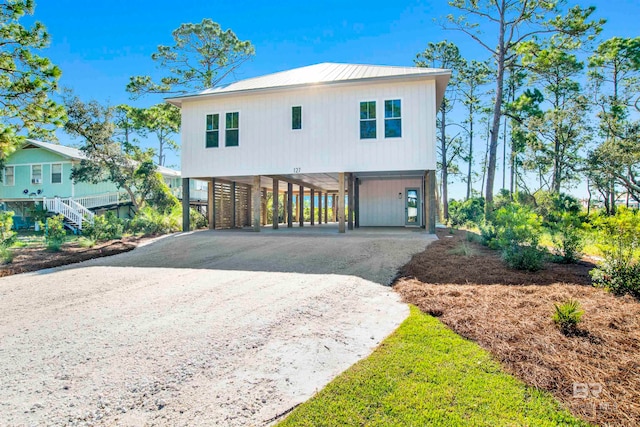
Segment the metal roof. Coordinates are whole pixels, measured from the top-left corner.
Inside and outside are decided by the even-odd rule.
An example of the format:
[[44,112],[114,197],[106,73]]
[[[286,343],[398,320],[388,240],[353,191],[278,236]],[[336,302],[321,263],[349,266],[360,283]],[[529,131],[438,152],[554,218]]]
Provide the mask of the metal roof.
[[[27,143],[23,147],[23,148],[29,145],[32,145],[55,153],[74,160],[80,160],[87,159],[86,155],[80,150],[76,148],[30,139],[26,139]],[[180,177],[182,172],[162,166],[156,166],[158,171],[164,176]]]
[[439,89],[444,90],[451,74],[451,70],[445,69],[409,67],[352,64],[336,63],[322,63],[303,67],[238,81],[233,83],[208,89],[195,93],[187,94],[175,97],[167,98],[167,102],[180,106],[183,99],[205,96],[210,96],[252,91],[312,85],[318,85],[362,81],[362,80],[416,78],[437,78]]
[[26,139],[27,143],[26,142],[25,146],[32,145],[61,155],[68,158],[79,160],[86,159],[85,154],[80,150],[72,147],[64,146],[63,145],[44,142],[31,139]]

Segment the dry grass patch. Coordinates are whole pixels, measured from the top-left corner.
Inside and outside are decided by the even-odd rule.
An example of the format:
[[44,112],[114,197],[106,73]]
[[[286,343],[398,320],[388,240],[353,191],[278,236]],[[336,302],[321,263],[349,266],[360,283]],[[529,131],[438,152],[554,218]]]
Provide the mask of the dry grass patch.
[[[550,264],[540,273],[526,273],[510,270],[503,265],[497,253],[477,245],[478,254],[470,257],[451,254],[449,250],[464,238],[464,232],[458,232],[452,237],[445,237],[428,247],[424,253],[417,255],[403,270],[404,278],[399,279],[395,287],[405,300],[434,315],[460,335],[473,340],[489,351],[511,372],[529,384],[550,392],[575,414],[586,420],[603,425],[640,426],[640,303],[630,297],[620,298],[590,286],[587,273],[591,266],[587,263],[572,266]],[[577,333],[572,336],[565,336],[553,322],[554,304],[564,302],[570,298],[578,300],[585,311]],[[597,398],[574,398],[573,383],[600,383],[603,390]]]

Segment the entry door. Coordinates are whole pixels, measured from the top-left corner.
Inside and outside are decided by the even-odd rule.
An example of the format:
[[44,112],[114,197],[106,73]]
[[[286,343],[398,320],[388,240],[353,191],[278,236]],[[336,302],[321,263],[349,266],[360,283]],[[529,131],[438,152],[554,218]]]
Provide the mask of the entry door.
[[420,204],[419,195],[419,188],[406,188],[405,191],[406,196],[405,203],[405,225],[410,226],[420,226],[420,212],[419,208]]

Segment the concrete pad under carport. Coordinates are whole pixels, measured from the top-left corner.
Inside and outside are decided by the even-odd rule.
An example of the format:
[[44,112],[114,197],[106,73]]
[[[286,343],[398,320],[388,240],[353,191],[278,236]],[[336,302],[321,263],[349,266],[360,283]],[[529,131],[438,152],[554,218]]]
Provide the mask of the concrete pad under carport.
[[257,425],[308,398],[344,369],[366,355],[407,316],[407,308],[388,287],[379,284],[388,282],[403,263],[433,240],[429,235],[403,230],[375,230],[338,236],[310,227],[303,233],[247,233],[240,231],[205,231],[169,236],[125,254],[40,273],[14,276],[0,279],[0,338],[6,345],[0,355],[0,372],[5,386],[0,393],[0,417],[12,424],[64,424],[74,422],[132,425]]

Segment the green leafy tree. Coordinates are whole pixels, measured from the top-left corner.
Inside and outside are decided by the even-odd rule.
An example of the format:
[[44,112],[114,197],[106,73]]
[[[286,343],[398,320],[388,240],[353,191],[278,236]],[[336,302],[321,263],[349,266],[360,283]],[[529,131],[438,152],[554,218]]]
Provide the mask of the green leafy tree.
[[166,74],[157,83],[149,76],[132,76],[126,90],[135,98],[151,93],[184,93],[191,90],[200,90],[213,87],[243,63],[254,55],[255,51],[250,41],[240,41],[231,29],[224,30],[216,23],[209,19],[203,19],[201,23],[188,23],[180,25],[172,34],[174,41],[172,46],[159,45],[152,58]]
[[522,129],[530,133],[526,145],[530,168],[536,171],[543,187],[558,195],[562,187],[577,181],[579,176],[581,160],[580,151],[585,145],[590,135],[587,119],[589,103],[578,81],[582,74],[584,66],[565,44],[561,37],[541,43],[534,41],[522,43],[519,50],[522,55],[522,64],[528,71],[530,85],[541,89],[543,98],[537,107],[541,111],[537,114],[528,114],[524,121]]
[[[585,36],[589,37],[598,32],[603,21],[588,21],[595,8],[572,7],[563,15],[564,0],[450,0],[449,5],[459,10],[459,15],[448,14],[445,28],[458,30],[469,36],[490,54],[495,63],[495,94],[489,148],[485,197],[485,211],[488,216],[492,211],[498,140],[503,107],[506,70],[516,64],[518,56],[517,50],[520,44],[529,40],[561,34],[573,41],[578,41]],[[488,35],[484,31],[494,29]]]
[[451,42],[443,41],[438,43],[429,43],[426,49],[417,55],[415,62],[418,67],[441,68],[452,70],[452,76],[447,91],[439,108],[439,114],[437,118],[438,137],[439,165],[441,172],[441,182],[444,219],[448,220],[449,213],[448,204],[448,188],[449,174],[452,166],[457,173],[457,167],[452,164],[462,153],[462,142],[460,138],[447,136],[447,126],[451,126],[446,117],[453,107],[453,92],[457,84],[457,70],[463,67],[464,61],[457,46]]
[[165,165],[165,149],[176,150],[180,147],[171,137],[177,133],[180,129],[181,119],[180,110],[174,106],[166,103],[161,103],[148,108],[140,110],[137,115],[137,121],[136,125],[144,132],[154,134],[158,141],[158,147],[157,156],[158,160],[157,164],[161,166]]
[[114,121],[116,108],[103,106],[94,101],[87,103],[82,102],[78,97],[67,94],[65,100],[68,117],[65,129],[72,137],[80,138],[83,143],[81,149],[87,157],[74,167],[71,176],[74,181],[95,183],[110,181],[128,193],[134,206],[137,210],[143,207],[161,188],[163,181],[158,176],[153,159],[153,150],[143,150],[130,140],[117,140],[115,136],[116,132],[116,125]]
[[23,141],[26,136],[45,139],[53,138],[53,128],[62,126],[64,117],[64,108],[50,99],[50,94],[56,90],[61,71],[46,58],[38,55],[37,51],[46,47],[49,42],[49,36],[43,24],[36,22],[28,29],[18,21],[26,14],[33,14],[35,6],[33,0],[0,0],[0,166],[4,161]]
[[640,38],[619,38],[615,37],[602,43],[589,59],[590,77],[595,95],[594,99],[600,123],[600,132],[603,142],[589,154],[587,173],[590,181],[604,198],[608,213],[615,213],[616,185],[622,186],[631,197],[640,202],[640,121],[633,121],[631,113],[640,110]]

